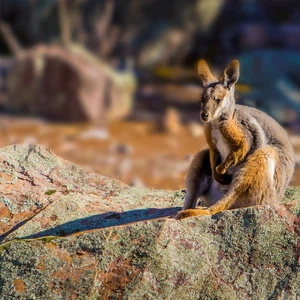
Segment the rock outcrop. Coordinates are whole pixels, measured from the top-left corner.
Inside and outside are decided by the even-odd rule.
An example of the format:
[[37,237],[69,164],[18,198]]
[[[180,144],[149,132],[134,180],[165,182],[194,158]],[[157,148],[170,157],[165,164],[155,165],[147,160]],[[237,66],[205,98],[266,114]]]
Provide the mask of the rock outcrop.
[[212,217],[196,217],[177,221],[169,217],[178,211],[183,202],[184,192],[176,192],[130,187],[117,181],[86,171],[58,157],[43,146],[15,145],[0,149],[0,230],[1,237],[0,254],[0,299],[298,299],[300,295],[300,189],[290,187],[282,204],[246,208],[223,212]]
[[79,45],[73,44],[67,49],[56,45],[49,46],[41,45],[29,49],[23,52],[21,56],[16,58],[10,69],[8,80],[8,102],[4,105],[8,110],[41,116],[52,120],[69,121],[90,121],[98,124],[101,119],[103,124],[106,119],[116,119],[126,117],[131,111],[133,104],[133,96],[135,92],[135,78],[131,72],[118,72],[99,59],[84,48]]

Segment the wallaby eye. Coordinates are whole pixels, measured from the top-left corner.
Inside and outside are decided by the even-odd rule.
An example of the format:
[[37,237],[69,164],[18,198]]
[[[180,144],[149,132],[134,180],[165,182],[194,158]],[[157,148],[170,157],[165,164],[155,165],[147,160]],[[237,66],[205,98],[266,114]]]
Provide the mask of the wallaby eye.
[[222,98],[218,98],[215,100],[218,105],[223,99]]

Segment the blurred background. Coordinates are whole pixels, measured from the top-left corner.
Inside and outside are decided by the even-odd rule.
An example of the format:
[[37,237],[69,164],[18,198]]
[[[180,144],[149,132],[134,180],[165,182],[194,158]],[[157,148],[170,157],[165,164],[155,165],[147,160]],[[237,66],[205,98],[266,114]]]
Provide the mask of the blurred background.
[[123,181],[131,185],[170,189],[183,189],[185,176],[192,157],[198,151],[206,146],[202,125],[199,119],[199,101],[202,88],[196,72],[196,63],[199,58],[205,58],[218,76],[231,59],[236,58],[241,62],[241,75],[237,88],[237,103],[254,106],[270,114],[288,130],[297,155],[297,168],[291,185],[300,185],[300,6],[299,0],[131,0],[0,0],[0,146],[23,142],[44,144],[57,154],[85,168]]

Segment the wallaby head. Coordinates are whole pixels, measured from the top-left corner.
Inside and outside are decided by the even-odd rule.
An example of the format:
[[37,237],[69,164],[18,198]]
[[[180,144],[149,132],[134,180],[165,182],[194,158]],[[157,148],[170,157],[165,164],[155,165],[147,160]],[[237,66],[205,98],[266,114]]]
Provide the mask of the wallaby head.
[[239,63],[237,60],[233,60],[225,69],[221,78],[217,79],[212,73],[209,68],[205,60],[200,60],[198,63],[198,74],[201,79],[203,83],[204,89],[200,102],[201,106],[200,111],[200,116],[203,122],[208,122],[219,119],[225,119],[230,117],[234,113],[235,107],[235,102],[234,95],[235,85],[238,80],[239,76]]

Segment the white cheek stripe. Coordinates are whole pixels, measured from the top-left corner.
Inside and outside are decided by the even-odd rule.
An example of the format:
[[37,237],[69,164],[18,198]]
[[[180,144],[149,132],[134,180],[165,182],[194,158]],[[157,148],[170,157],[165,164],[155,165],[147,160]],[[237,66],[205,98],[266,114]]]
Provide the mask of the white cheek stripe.
[[221,104],[216,110],[213,117],[214,119],[218,118],[219,115],[221,111],[225,108],[229,108],[230,104],[229,97],[231,96],[227,95],[226,98],[225,96]]

